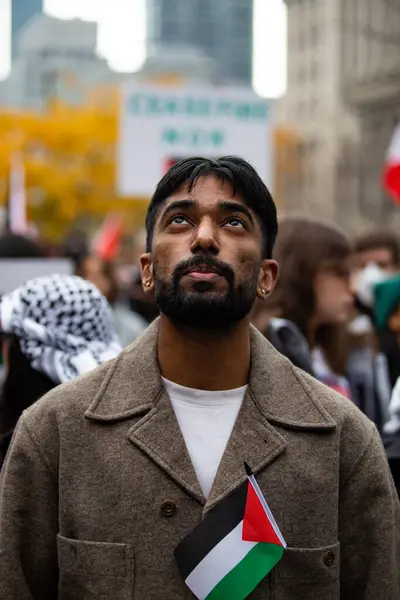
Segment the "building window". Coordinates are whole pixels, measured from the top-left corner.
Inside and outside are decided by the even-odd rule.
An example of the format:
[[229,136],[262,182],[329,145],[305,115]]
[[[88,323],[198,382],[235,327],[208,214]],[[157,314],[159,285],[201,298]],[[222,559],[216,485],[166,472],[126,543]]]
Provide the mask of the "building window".
[[306,47],[306,37],[305,32],[304,30],[300,30],[298,34],[298,48],[300,51],[305,49]]
[[179,33],[179,30],[178,25],[176,21],[169,20],[165,20],[162,25],[162,38],[166,41],[176,41],[176,39]]
[[196,19],[207,21],[212,21],[213,15],[212,4],[207,0],[197,0],[196,4],[193,8],[195,9],[194,12]]
[[318,27],[316,23],[314,23],[311,25],[310,32],[310,44],[313,48],[314,47],[317,45],[318,45],[319,37],[319,31]]
[[314,116],[318,109],[318,100],[314,95],[310,100],[309,104],[309,108],[310,116]]
[[251,11],[248,6],[243,7],[240,6],[236,7],[232,7],[232,18],[239,23],[243,28],[243,24],[247,23],[247,22],[251,21]]
[[314,82],[318,79],[319,70],[319,66],[316,60],[313,60],[310,67],[310,79],[313,83]]
[[297,79],[299,84],[301,84],[305,82],[307,78],[307,76],[306,69],[303,67],[299,67],[297,73]]
[[301,100],[298,104],[298,110],[297,108],[298,117],[300,118],[304,117],[305,112],[304,107],[305,109],[305,103],[302,101]]

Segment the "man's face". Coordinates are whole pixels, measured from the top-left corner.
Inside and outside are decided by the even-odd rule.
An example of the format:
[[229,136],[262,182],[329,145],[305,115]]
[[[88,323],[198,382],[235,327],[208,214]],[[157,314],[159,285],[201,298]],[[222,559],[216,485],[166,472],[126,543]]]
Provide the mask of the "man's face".
[[153,290],[160,311],[172,321],[193,327],[212,329],[226,328],[241,320],[249,314],[257,294],[263,298],[272,289],[277,275],[277,266],[274,261],[262,259],[262,233],[257,217],[240,196],[234,196],[230,185],[213,176],[200,178],[190,194],[185,186],[168,198],[158,214],[153,237],[152,253],[141,256],[142,278],[147,290]]
[[368,264],[374,263],[384,271],[388,273],[396,273],[399,269],[398,265],[395,264],[394,258],[391,249],[384,247],[375,248],[361,252],[356,254],[356,267],[361,270],[365,268]]

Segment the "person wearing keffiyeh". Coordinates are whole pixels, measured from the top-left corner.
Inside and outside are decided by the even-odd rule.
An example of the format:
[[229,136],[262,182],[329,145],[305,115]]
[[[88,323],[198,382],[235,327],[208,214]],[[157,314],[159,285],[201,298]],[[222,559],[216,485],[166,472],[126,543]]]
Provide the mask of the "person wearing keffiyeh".
[[105,298],[94,285],[76,276],[53,275],[32,279],[0,300],[0,325],[6,373],[1,392],[0,409],[0,465],[10,442],[13,430],[19,417],[24,410],[48,391],[59,384],[69,381],[93,369],[104,362],[117,356],[122,349],[115,331],[111,310]]

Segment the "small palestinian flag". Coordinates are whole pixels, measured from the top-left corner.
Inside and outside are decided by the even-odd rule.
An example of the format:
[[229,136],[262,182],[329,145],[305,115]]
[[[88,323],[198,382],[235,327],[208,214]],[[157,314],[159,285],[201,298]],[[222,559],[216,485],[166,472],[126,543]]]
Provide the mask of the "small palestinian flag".
[[245,464],[248,477],[247,481],[213,509],[205,518],[176,548],[175,557],[180,573],[186,584],[199,600],[244,600],[282,558],[286,543],[267,503],[249,467]]

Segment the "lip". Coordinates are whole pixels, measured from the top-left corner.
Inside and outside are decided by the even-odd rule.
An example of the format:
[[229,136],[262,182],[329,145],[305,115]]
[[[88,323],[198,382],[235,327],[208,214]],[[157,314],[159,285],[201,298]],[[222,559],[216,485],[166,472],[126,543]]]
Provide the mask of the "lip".
[[220,274],[213,269],[209,267],[204,265],[205,266],[200,266],[194,267],[187,272],[188,276],[194,279],[198,279],[209,280],[215,278],[220,277]]
[[214,272],[205,272],[193,271],[188,274],[192,279],[201,280],[206,280],[208,281],[212,279],[219,278],[220,276]]
[[206,273],[211,273],[218,274],[218,272],[213,268],[206,265],[198,265],[188,270],[188,274],[193,273],[191,272]]

